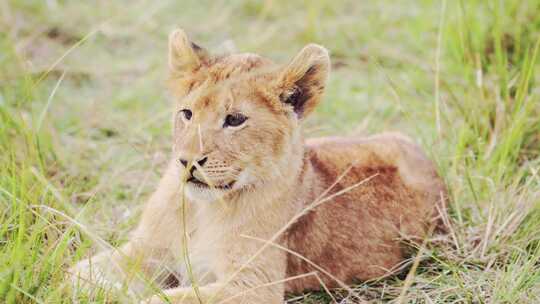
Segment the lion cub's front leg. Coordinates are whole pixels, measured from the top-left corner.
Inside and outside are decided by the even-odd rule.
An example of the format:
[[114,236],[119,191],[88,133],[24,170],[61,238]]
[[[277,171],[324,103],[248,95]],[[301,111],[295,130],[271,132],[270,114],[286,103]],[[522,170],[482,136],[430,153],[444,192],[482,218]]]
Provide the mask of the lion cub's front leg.
[[[145,268],[144,261],[144,257],[141,251],[137,249],[138,246],[133,242],[129,242],[118,248],[112,249],[101,252],[87,259],[81,261],[68,270],[68,274],[71,278],[73,286],[84,289],[90,290],[94,287],[100,286],[121,288],[124,284],[131,289],[140,284],[138,277],[141,271]],[[141,265],[134,265],[138,263]]]
[[96,285],[120,286],[125,285],[138,289],[146,284],[141,280],[141,275],[146,279],[151,279],[156,275],[155,270],[159,270],[172,257],[171,250],[178,250],[181,243],[178,236],[180,233],[172,233],[181,227],[179,211],[180,205],[178,201],[181,182],[176,165],[171,162],[157,189],[151,197],[145,208],[139,225],[132,235],[130,241],[119,248],[105,251],[87,259],[81,261],[67,271],[75,287],[92,287]]
[[156,296],[142,303],[155,304],[171,303],[178,304],[215,304],[219,303],[274,304],[283,303],[286,260],[286,253],[277,248],[267,248],[253,259],[252,258],[260,247],[255,247],[252,243],[247,246],[242,246],[244,242],[237,239],[230,243],[231,248],[226,252],[220,252],[218,279],[215,283],[198,287],[198,292],[192,287],[179,287],[163,291],[166,297]]

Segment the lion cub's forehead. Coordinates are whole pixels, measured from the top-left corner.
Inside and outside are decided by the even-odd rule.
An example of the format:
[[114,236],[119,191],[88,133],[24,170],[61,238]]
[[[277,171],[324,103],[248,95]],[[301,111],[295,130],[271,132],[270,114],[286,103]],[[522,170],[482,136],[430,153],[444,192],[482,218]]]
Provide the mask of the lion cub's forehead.
[[238,110],[247,109],[262,105],[275,110],[276,106],[268,97],[270,88],[276,69],[275,65],[269,60],[254,54],[236,54],[220,58],[216,58],[214,62],[209,62],[207,65],[186,78],[188,90],[186,98],[189,104],[196,110],[223,112],[234,110]]
[[274,69],[274,65],[272,61],[256,54],[248,53],[241,54],[232,54],[227,56],[217,57],[208,63],[207,69],[212,78],[218,81],[229,79],[236,76],[240,76],[248,74],[264,73]]
[[252,112],[263,106],[272,110],[277,106],[276,102],[268,96],[264,80],[260,79],[246,79],[228,83],[218,83],[205,87],[199,88],[192,93],[188,95],[187,104],[192,110],[199,112],[199,111],[219,113],[236,112],[234,111],[246,112],[244,111]]
[[245,54],[236,54],[218,57],[213,58],[194,71],[186,73],[186,79],[192,89],[202,85],[211,86],[225,85],[249,78],[253,78],[271,73],[275,70],[275,66],[271,61],[256,54],[247,53]]

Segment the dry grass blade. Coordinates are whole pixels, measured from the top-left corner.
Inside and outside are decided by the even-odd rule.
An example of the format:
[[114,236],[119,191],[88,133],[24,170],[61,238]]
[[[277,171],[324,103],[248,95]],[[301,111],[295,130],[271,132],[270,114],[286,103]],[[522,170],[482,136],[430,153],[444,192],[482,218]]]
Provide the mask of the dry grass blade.
[[40,83],[48,76],[50,72],[54,70],[57,66],[59,64],[71,53],[79,47],[86,41],[91,37],[97,33],[99,29],[94,29],[74,44],[60,57],[39,77],[35,84],[36,86]]
[[414,260],[410,270],[407,275],[399,296],[396,301],[396,303],[400,304],[405,302],[408,289],[412,286],[414,279],[416,271],[419,265],[426,247],[428,241],[430,237],[436,228],[436,224],[432,223],[426,235],[423,240],[421,245]]
[[46,105],[42,111],[42,112],[39,117],[36,129],[36,132],[39,132],[51,103],[56,93],[56,92],[63,80],[66,72],[64,71],[56,83],[47,101]]
[[[199,286],[194,276],[192,268],[192,264],[190,259],[189,244],[189,233],[187,225],[187,212],[186,210],[187,206],[187,202],[185,198],[185,186],[181,186],[181,193],[180,197],[181,199],[181,212],[182,226],[182,241],[183,255],[188,276],[190,282],[196,296],[200,304],[203,304],[201,297]],[[185,185],[187,178],[188,170],[184,170],[182,177],[182,184]]]

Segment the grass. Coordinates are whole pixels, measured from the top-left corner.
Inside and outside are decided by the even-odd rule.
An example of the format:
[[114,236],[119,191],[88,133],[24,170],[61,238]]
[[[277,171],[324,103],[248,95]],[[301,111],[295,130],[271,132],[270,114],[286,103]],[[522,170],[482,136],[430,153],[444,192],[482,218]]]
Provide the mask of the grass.
[[[336,133],[364,134],[397,129],[416,137],[438,165],[451,191],[450,235],[431,240],[420,254],[419,264],[407,284],[404,276],[354,286],[360,295],[375,302],[432,303],[539,303],[540,297],[540,101],[539,73],[540,2],[535,0],[477,1],[333,1],[319,0],[302,3],[291,1],[59,1],[1,0],[0,5],[0,303],[91,303],[86,294],[71,294],[63,282],[64,271],[77,260],[89,255],[105,242],[115,246],[122,243],[136,222],[145,199],[155,186],[167,158],[170,136],[169,101],[164,87],[167,33],[176,26],[184,27],[201,44],[219,52],[230,48],[263,54],[283,63],[308,42],[321,43],[330,49],[334,67],[324,101],[306,127],[312,136]],[[331,297],[323,293],[290,296],[290,303],[329,303]],[[97,289],[94,301],[101,302],[123,299],[121,295]]]

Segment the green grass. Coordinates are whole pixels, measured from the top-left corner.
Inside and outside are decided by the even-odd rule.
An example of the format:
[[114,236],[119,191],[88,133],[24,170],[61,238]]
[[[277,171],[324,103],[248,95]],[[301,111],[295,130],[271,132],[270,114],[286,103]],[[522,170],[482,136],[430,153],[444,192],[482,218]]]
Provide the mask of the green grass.
[[[303,3],[292,1],[60,1],[4,0],[0,2],[0,303],[54,303],[91,302],[83,293],[72,295],[63,283],[64,271],[77,260],[91,254],[102,240],[118,246],[137,221],[143,202],[155,186],[167,158],[170,136],[169,101],[165,90],[167,33],[176,26],[182,26],[197,42],[214,50],[226,50],[231,43],[239,50],[260,53],[284,63],[307,42],[321,43],[330,49],[334,66],[324,101],[306,127],[312,136],[336,133],[364,134],[397,129],[415,137],[438,164],[451,192],[451,234],[429,242],[409,287],[403,293],[404,276],[356,285],[357,291],[368,300],[410,303],[540,303],[540,91],[539,82],[540,0],[479,1],[311,1]],[[327,303],[331,298],[323,293],[290,297],[293,303]],[[96,291],[95,302],[123,299],[120,294]]]

